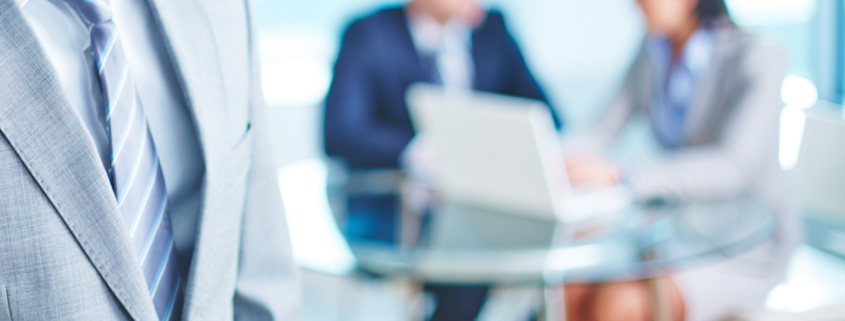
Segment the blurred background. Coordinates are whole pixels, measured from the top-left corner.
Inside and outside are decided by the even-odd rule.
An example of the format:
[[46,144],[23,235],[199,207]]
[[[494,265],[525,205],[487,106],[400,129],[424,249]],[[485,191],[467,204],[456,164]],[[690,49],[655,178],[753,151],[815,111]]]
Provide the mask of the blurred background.
[[[407,309],[406,290],[401,283],[348,276],[355,260],[338,232],[324,191],[326,171],[314,162],[324,158],[321,133],[322,106],[332,78],[332,67],[337,55],[343,29],[354,19],[366,15],[383,6],[402,4],[406,1],[364,0],[255,0],[254,5],[259,29],[263,87],[274,131],[276,159],[279,163],[282,192],[289,218],[295,255],[304,273],[304,320],[405,320]],[[617,91],[645,34],[645,25],[634,0],[485,0],[485,6],[503,10],[510,30],[521,47],[529,66],[559,113],[567,119],[567,131],[577,130],[589,124]],[[816,98],[833,104],[840,114],[845,90],[845,4],[840,0],[728,0],[729,11],[738,25],[780,46],[789,57],[788,78],[782,95],[816,104]],[[796,253],[789,280],[770,294],[769,307],[792,311],[800,311],[838,300],[845,303],[845,233],[836,231],[837,219],[816,218],[808,217],[809,243]],[[801,112],[785,113],[782,118],[781,164],[786,170],[794,166],[803,125]],[[634,124],[623,137],[631,144],[648,146],[653,144],[650,132]],[[519,295],[503,291],[500,296]],[[831,288],[829,284],[840,284],[839,289]]]

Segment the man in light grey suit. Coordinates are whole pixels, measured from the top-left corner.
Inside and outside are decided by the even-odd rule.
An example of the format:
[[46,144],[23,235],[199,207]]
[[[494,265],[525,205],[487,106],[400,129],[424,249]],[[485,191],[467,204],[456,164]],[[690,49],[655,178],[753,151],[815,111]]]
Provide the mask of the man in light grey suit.
[[268,139],[249,1],[144,0],[0,0],[0,320],[103,320],[298,319],[299,277],[291,256],[290,243]]

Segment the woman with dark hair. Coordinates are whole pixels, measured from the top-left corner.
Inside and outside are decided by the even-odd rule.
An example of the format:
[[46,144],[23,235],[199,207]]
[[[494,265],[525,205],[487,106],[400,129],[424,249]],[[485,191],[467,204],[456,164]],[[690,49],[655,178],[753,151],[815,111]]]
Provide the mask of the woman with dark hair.
[[[712,264],[683,269],[657,280],[657,285],[667,294],[673,320],[720,320],[745,308],[762,307],[766,294],[784,278],[790,253],[800,242],[798,212],[788,196],[778,162],[778,128],[781,107],[780,89],[785,73],[785,61],[781,51],[740,30],[730,19],[724,0],[637,0],[647,23],[648,33],[619,93],[593,127],[568,141],[567,171],[573,184],[584,186],[624,185],[640,200],[660,199],[672,202],[683,202],[753,195],[780,213],[780,229],[768,240],[750,251]],[[654,315],[646,283],[640,280],[599,284],[566,285],[567,320],[649,320]],[[599,151],[611,143],[629,119],[637,113],[648,118],[655,136],[662,147],[662,153],[648,162],[621,167],[599,155]]]
[[696,15],[698,16],[699,20],[704,21],[704,20],[722,18],[727,18],[728,12],[726,4],[724,0],[700,0],[695,10]]

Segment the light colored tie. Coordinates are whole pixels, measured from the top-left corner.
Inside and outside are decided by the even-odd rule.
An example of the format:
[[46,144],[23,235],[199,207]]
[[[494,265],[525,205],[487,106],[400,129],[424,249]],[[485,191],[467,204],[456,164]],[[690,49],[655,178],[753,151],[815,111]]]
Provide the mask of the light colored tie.
[[88,24],[94,61],[97,67],[106,106],[107,131],[111,147],[111,164],[108,173],[126,226],[141,266],[153,304],[160,320],[180,320],[184,296],[181,286],[182,282],[177,263],[170,217],[166,199],[167,193],[157,153],[149,131],[146,118],[126,61],[118,32],[112,19],[112,13],[108,0],[65,0],[74,7]]

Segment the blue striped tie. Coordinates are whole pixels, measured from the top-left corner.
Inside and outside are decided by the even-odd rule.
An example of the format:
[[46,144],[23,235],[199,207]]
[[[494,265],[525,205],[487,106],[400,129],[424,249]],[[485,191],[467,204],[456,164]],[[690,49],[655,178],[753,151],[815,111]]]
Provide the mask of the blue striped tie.
[[112,152],[109,175],[123,218],[142,268],[152,301],[160,320],[180,320],[184,295],[181,289],[181,278],[177,264],[170,218],[166,200],[166,190],[158,156],[149,131],[146,118],[126,61],[108,0],[65,0],[75,8],[89,25],[93,58],[97,67],[106,106],[107,131]]

